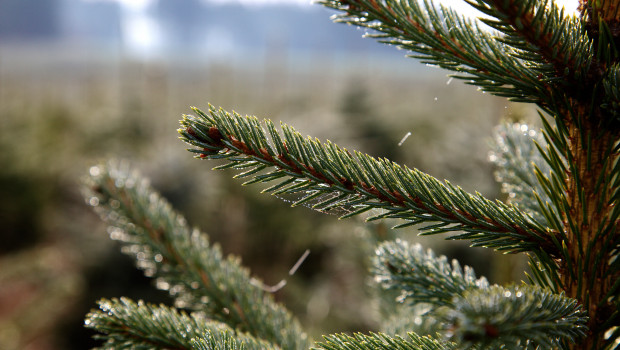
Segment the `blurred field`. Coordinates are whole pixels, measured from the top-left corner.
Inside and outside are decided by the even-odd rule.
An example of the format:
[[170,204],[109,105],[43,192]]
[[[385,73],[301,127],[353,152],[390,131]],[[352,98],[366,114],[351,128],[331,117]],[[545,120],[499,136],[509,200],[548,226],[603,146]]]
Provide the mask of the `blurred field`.
[[[415,230],[393,232],[385,225],[366,226],[355,220],[344,221],[303,208],[292,208],[276,198],[259,194],[260,187],[241,188],[230,172],[210,171],[214,164],[193,159],[177,137],[178,119],[193,105],[206,109],[208,103],[230,110],[287,122],[305,134],[401,162],[492,198],[500,196],[487,160],[487,145],[493,127],[502,117],[517,118],[527,113],[501,99],[485,95],[434,68],[424,67],[396,52],[394,60],[384,61],[370,57],[339,57],[323,55],[244,57],[219,62],[185,58],[155,62],[132,61],[116,53],[81,47],[49,47],[39,46],[0,46],[0,307],[0,349],[81,349],[93,346],[89,333],[81,327],[82,319],[98,298],[123,296],[170,304],[169,298],[151,285],[107,236],[106,229],[81,198],[81,179],[92,165],[111,157],[129,160],[180,211],[229,252],[241,255],[246,265],[269,285],[287,277],[289,284],[276,294],[315,336],[326,332],[376,329],[379,310],[359,305],[371,305],[366,270],[373,241],[399,235],[415,241]],[[477,268],[477,273],[498,282],[513,278],[509,263],[498,269],[489,268],[490,252],[477,250],[475,256],[460,243],[443,244],[440,239],[426,238],[421,242]],[[288,278],[287,272],[306,248],[312,252],[295,276]],[[397,145],[407,132],[413,133],[401,146]]]

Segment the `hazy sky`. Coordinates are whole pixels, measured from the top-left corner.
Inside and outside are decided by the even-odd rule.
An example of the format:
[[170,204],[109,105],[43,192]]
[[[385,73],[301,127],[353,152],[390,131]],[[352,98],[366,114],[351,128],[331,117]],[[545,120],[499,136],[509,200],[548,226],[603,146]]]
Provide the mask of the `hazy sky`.
[[[309,6],[313,2],[310,0],[203,0],[208,2],[223,3],[240,3],[248,5],[280,4],[296,4],[304,6]],[[472,8],[462,0],[434,0],[437,2],[466,11],[468,11]],[[127,6],[137,8],[142,8],[154,0],[115,0],[123,3]],[[571,12],[575,10],[577,6],[578,0],[556,0],[556,3],[561,6],[565,6],[566,10]]]
[[[284,3],[289,4],[310,5],[312,1],[310,0],[204,0],[206,1],[220,3],[240,3],[250,5],[273,4],[280,4]],[[453,7],[466,12],[471,11],[471,6],[467,4],[462,0],[435,0],[435,2],[439,2],[445,5]],[[567,11],[571,12],[575,11],[579,0],[556,0],[556,3],[561,6],[564,6]],[[118,0],[121,1],[134,1],[132,0]],[[148,0],[139,0],[142,1],[150,1]]]
[[[155,20],[151,18],[147,11],[149,6],[153,4],[156,0],[85,0],[88,1],[117,1],[122,4],[123,16],[122,24],[124,39],[130,49],[146,54],[157,49],[160,37],[159,28]],[[217,3],[238,3],[250,6],[258,6],[272,4],[290,4],[302,6],[320,6],[318,5],[312,5],[312,0],[202,0],[206,2]],[[463,0],[434,0],[434,2],[449,6],[466,15],[475,16],[477,12]],[[578,0],[556,0],[557,4],[565,7],[566,12],[569,13],[576,11]]]
[[[217,3],[238,3],[250,6],[258,6],[272,4],[292,4],[302,6],[312,6],[312,0],[202,0],[206,2]],[[475,15],[475,10],[463,0],[435,0],[435,2],[444,4],[444,5],[452,7],[466,14]],[[155,0],[107,0],[110,1],[117,1],[123,4],[125,8],[130,8],[135,10],[139,10],[145,8]],[[566,11],[569,13],[576,11],[578,0],[554,0],[560,6],[564,6]]]

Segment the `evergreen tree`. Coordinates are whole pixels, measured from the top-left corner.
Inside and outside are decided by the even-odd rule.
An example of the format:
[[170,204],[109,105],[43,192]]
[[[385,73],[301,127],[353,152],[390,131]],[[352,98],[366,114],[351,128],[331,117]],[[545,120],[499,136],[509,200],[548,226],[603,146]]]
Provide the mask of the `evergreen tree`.
[[[423,235],[446,234],[448,239],[469,241],[471,245],[528,255],[531,269],[526,283],[505,286],[493,285],[475,275],[472,269],[403,241],[383,242],[377,247],[371,272],[387,293],[396,291],[402,312],[396,313],[396,333],[330,334],[313,346],[325,349],[614,349],[620,347],[620,271],[618,221],[620,101],[620,2],[616,0],[581,0],[579,17],[567,15],[550,0],[465,0],[487,16],[474,21],[429,0],[323,0],[318,2],[337,11],[334,20],[369,29],[367,36],[410,51],[415,59],[452,71],[454,76],[488,93],[537,106],[543,128],[538,132],[525,125],[499,127],[493,159],[499,168],[497,175],[509,197],[507,203],[488,199],[414,169],[300,135],[294,128],[214,108],[184,116],[179,132],[196,158],[225,160],[218,168],[241,170],[235,177],[248,179],[245,184],[272,182],[265,193],[297,195],[296,205],[304,204],[347,218],[370,212],[368,220],[399,219],[398,227],[418,226]],[[125,299],[101,300],[99,310],[87,315],[86,325],[98,331],[106,349],[238,349],[256,348],[305,349],[312,345],[296,320],[263,289],[234,256],[226,258],[200,231],[190,229],[182,218],[137,175],[121,165],[111,163],[91,168],[88,200],[113,227],[110,235],[125,242],[125,251],[134,255],[140,268],[174,296],[177,308],[150,305]]]

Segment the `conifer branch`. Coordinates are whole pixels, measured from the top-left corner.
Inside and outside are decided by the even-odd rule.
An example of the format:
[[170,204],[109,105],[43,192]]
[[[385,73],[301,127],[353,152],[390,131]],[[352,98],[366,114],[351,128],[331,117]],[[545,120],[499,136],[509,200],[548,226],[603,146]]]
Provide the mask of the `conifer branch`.
[[485,277],[477,279],[473,270],[468,266],[462,268],[456,260],[449,262],[445,256],[437,256],[429,249],[425,252],[420,244],[410,245],[406,241],[397,240],[383,243],[376,249],[376,253],[373,263],[373,273],[375,281],[381,284],[386,289],[400,291],[399,302],[407,301],[413,304],[418,303],[426,303],[438,306],[453,306],[454,295],[461,295],[465,290],[490,287]]
[[585,334],[587,316],[575,299],[568,298],[563,295],[554,294],[549,290],[533,286],[515,286],[506,288],[496,285],[490,286],[484,278],[477,279],[472,269],[466,266],[463,270],[455,260],[450,265],[445,256],[437,257],[429,250],[425,253],[420,245],[412,245],[398,240],[394,242],[385,242],[378,247],[374,263],[375,280],[388,289],[399,290],[401,294],[397,300],[401,302],[424,303],[434,306],[424,317],[431,318],[435,317],[444,323],[444,327],[452,336],[455,343],[480,348],[498,349],[500,345],[517,346],[525,340],[545,348],[557,346],[563,341],[572,341]]
[[551,200],[539,182],[536,173],[548,174],[551,170],[534,143],[542,148],[546,147],[547,143],[542,135],[525,124],[502,124],[495,129],[492,153],[490,159],[497,167],[495,174],[496,179],[502,186],[502,192],[508,195],[507,202],[515,205],[529,214],[537,221],[546,226],[550,226],[558,231],[563,228],[559,221],[561,217],[557,212],[554,207],[550,207]]
[[581,22],[574,16],[566,16],[552,0],[465,0],[477,9],[493,18],[480,20],[506,35],[500,39],[517,50],[516,56],[528,62],[532,68],[544,75],[546,80],[553,83],[563,81],[563,85],[573,84],[583,80],[591,66],[592,54],[592,43],[587,36]]
[[618,62],[620,45],[620,8],[616,0],[600,0],[596,1],[588,0],[581,0],[579,8],[581,15],[581,20],[585,28],[586,32],[593,41],[597,60],[600,64],[596,66],[599,72],[603,72],[610,66]]
[[[389,312],[383,320],[382,318],[380,331],[389,335],[399,335],[404,336],[410,333],[414,333],[418,335],[433,335],[445,332],[444,323],[433,316],[433,306],[422,303],[414,304],[413,305],[401,303],[393,298],[389,300],[389,304],[381,304],[391,308]],[[394,296],[390,292],[384,296]]]
[[225,330],[221,331],[207,331],[199,338],[193,338],[191,342],[193,350],[278,350],[279,348],[269,343],[258,341],[252,338],[235,336],[233,332],[229,330]]
[[233,114],[210,107],[208,114],[194,108],[197,116],[185,116],[181,123],[183,127],[179,131],[182,140],[195,147],[189,150],[204,159],[227,159],[228,163],[217,168],[233,168],[245,170],[236,177],[251,177],[245,184],[278,180],[277,184],[263,191],[277,194],[288,193],[303,195],[294,205],[319,198],[314,207],[321,210],[343,209],[347,214],[341,217],[350,217],[378,208],[383,212],[368,219],[396,218],[406,220],[399,227],[436,222],[421,228],[423,235],[459,231],[449,239],[468,239],[473,245],[488,247],[507,252],[531,251],[538,255],[549,257],[558,254],[558,248],[552,237],[553,233],[513,206],[484,198],[480,194],[472,195],[446,181],[442,182],[425,173],[396,164],[385,159],[377,159],[358,152],[354,154],[331,143],[324,144],[315,139],[305,138],[291,127],[282,125],[282,137],[271,121],[265,120],[271,141],[257,118]]
[[533,347],[548,349],[556,348],[568,342],[572,343],[586,335],[587,315],[575,299],[553,293],[540,287],[523,285],[506,288],[495,285],[485,289],[472,289],[464,291],[463,295],[455,298],[453,309],[445,313],[443,317],[448,325],[449,330],[453,335],[452,340],[466,348],[473,345],[480,349],[496,349],[500,348],[517,349]]
[[365,36],[379,39],[380,42],[390,44],[415,53],[412,57],[419,59],[424,63],[432,64],[457,73],[454,77],[465,80],[469,84],[478,86],[483,90],[499,96],[507,97],[514,101],[546,104],[550,98],[547,81],[540,76],[541,72],[531,69],[531,64],[526,61],[522,51],[511,46],[512,42],[498,38],[498,34],[479,27],[477,22],[467,19],[449,8],[435,4],[431,1],[405,0],[401,1],[385,0],[323,0],[318,3],[341,12],[333,18],[336,21],[367,28],[380,34],[369,33]]
[[608,69],[608,73],[603,80],[602,84],[605,92],[605,99],[601,104],[602,109],[608,112],[606,116],[611,119],[604,121],[606,125],[613,124],[617,125],[620,121],[620,64],[617,63]]
[[403,350],[410,350],[414,349],[425,350],[445,350],[460,349],[455,344],[425,336],[425,338],[409,332],[407,339],[399,336],[392,337],[379,333],[371,333],[368,335],[357,333],[353,335],[341,334],[335,334],[324,337],[326,341],[318,343],[319,349],[332,350],[371,350],[380,349]]
[[243,333],[237,334],[225,324],[208,320],[196,313],[189,314],[163,305],[156,306],[139,301],[137,303],[127,298],[104,300],[99,301],[100,310],[89,313],[85,322],[86,326],[105,334],[94,336],[106,340],[101,349],[119,350],[124,349],[194,349],[193,342],[207,334],[224,334],[234,343],[246,343],[246,349],[278,349],[272,345]]
[[[502,190],[508,194],[507,202],[515,205],[529,214],[544,225],[551,228],[557,233],[553,238],[555,243],[562,255],[562,259],[569,264],[575,264],[566,247],[567,238],[564,229],[563,217],[568,205],[563,177],[567,171],[567,165],[566,156],[567,152],[566,135],[562,132],[548,124],[545,117],[541,115],[544,127],[543,132],[538,132],[523,124],[503,125],[497,128],[493,153],[491,159],[498,167],[496,178],[502,185]],[[559,277],[557,261],[538,257],[539,261],[531,261],[530,266],[532,270],[531,282],[558,292],[561,290],[562,283]]]
[[285,308],[274,302],[273,298],[253,283],[248,271],[240,265],[240,260],[233,256],[223,257],[219,246],[210,246],[206,235],[189,228],[184,218],[173,210],[139,175],[118,164],[112,163],[91,168],[87,197],[90,204],[94,205],[104,220],[111,225],[111,237],[125,243],[123,251],[136,257],[138,266],[150,277],[154,277],[158,288],[167,290],[175,297],[177,306],[205,312],[208,318],[225,323],[234,329],[274,343],[286,349],[304,349],[308,347],[308,339],[299,324]]

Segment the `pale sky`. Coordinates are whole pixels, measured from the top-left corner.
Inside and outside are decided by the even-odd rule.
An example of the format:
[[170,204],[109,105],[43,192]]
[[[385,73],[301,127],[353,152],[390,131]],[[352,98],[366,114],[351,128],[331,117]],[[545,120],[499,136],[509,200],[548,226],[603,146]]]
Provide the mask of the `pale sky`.
[[[295,4],[303,6],[310,6],[313,0],[202,0],[207,2],[222,3],[241,3],[247,5],[283,4]],[[465,11],[465,12],[470,11],[471,7],[462,0],[435,0],[435,1],[454,8]],[[154,1],[152,0],[115,0],[122,3],[126,6],[138,9],[139,8],[143,8]],[[563,6],[569,12],[575,11],[579,0],[554,0],[558,5]]]
[[[217,3],[240,3],[248,5],[278,4],[296,4],[304,6],[307,5],[311,5],[312,0],[205,0],[205,1]],[[467,4],[462,0],[435,0],[435,2],[441,3],[447,6],[453,7],[464,12],[473,13],[471,6]],[[578,4],[578,0],[554,0],[560,6],[564,6],[567,12],[574,12]],[[135,1],[133,0],[118,0],[123,2],[130,1]],[[137,0],[140,1],[150,1],[148,0]]]
[[[129,48],[138,52],[146,53],[157,50],[160,39],[159,27],[155,20],[151,18],[147,11],[150,5],[154,4],[156,0],[84,0],[87,1],[116,1],[122,4],[123,18],[122,26],[125,37],[124,39]],[[303,6],[314,6],[318,7],[321,5],[312,4],[312,0],[202,0],[202,1],[214,3],[238,3],[250,6],[257,6],[273,4],[289,4]],[[434,0],[435,3],[439,3],[453,8],[464,15],[472,16],[476,16],[477,12],[463,0]],[[558,5],[565,7],[566,13],[572,13],[576,11],[578,0],[555,0]]]

